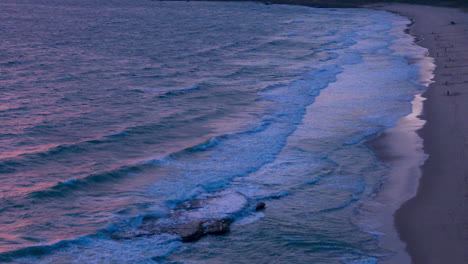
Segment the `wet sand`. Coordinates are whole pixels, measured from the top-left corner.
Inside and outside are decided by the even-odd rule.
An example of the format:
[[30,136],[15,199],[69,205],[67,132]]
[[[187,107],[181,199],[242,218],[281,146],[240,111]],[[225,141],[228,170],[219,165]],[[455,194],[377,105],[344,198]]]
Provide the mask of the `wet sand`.
[[[413,188],[415,196],[403,204],[395,213],[395,225],[401,239],[404,243],[413,263],[418,264],[439,264],[443,263],[458,264],[468,264],[468,187],[468,37],[468,14],[458,9],[402,4],[380,4],[367,7],[395,12],[415,20],[410,32],[419,38],[418,44],[429,50],[429,56],[434,57],[436,66],[434,81],[423,95],[426,99],[423,103],[422,119],[427,123],[417,132],[423,141],[423,148],[428,157],[419,171],[409,167],[406,172],[413,170],[409,179],[398,182],[407,184],[406,194],[411,194]],[[374,143],[385,161],[392,163],[402,161],[405,157],[394,157],[395,151],[404,152],[404,150],[394,150],[399,145],[394,132],[384,132],[382,137]],[[387,262],[402,264],[410,261],[403,252]],[[391,244],[391,236],[383,239],[383,244]],[[393,245],[392,250],[398,250],[398,245]],[[399,202],[402,197],[395,196]]]

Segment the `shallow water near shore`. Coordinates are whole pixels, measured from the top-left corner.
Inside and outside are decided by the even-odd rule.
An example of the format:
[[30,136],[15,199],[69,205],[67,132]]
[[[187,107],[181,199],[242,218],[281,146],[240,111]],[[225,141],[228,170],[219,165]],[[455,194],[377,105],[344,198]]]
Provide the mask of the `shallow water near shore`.
[[[7,1],[1,3],[0,16],[3,22],[0,61],[1,125],[0,176],[0,261],[26,263],[375,263],[392,256],[395,252],[379,247],[374,215],[361,213],[362,206],[375,197],[388,176],[390,168],[380,162],[367,145],[369,139],[386,129],[395,126],[398,119],[410,113],[413,97],[426,89],[420,71],[428,71],[418,63],[427,51],[414,45],[412,37],[403,32],[409,20],[390,13],[364,9],[339,10],[251,3],[88,1],[73,2],[31,1]],[[146,216],[165,220],[183,202],[207,197],[218,192],[242,194],[252,204],[264,200],[267,209],[259,213],[248,208],[236,214],[229,235],[206,237],[195,243],[184,243],[174,234],[161,234],[114,240],[112,233],[136,230]],[[210,208],[210,213],[221,215],[238,206],[239,199],[228,199]]]

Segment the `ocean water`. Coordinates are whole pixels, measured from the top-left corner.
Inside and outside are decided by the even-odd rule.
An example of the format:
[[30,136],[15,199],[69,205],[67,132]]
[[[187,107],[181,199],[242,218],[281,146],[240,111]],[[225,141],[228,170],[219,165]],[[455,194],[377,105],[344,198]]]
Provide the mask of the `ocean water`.
[[[167,2],[116,0],[105,1],[3,0],[0,7],[0,262],[31,263],[374,263],[391,258],[394,252],[379,246],[379,236],[359,215],[363,205],[377,195],[388,174],[388,166],[379,161],[367,142],[411,112],[411,100],[425,89],[423,68],[418,64],[427,51],[413,44],[413,38],[403,32],[409,20],[386,12],[363,9],[321,9],[242,2]],[[224,215],[240,207],[239,194],[251,204],[266,202],[266,210],[257,213],[250,207],[237,212],[229,234],[221,236],[207,236],[197,242],[183,243],[177,235],[167,233],[116,240],[111,234],[135,231],[147,217],[171,221],[170,214],[184,202],[207,198],[220,193],[228,193],[209,206],[210,213]],[[373,222],[372,215],[366,214],[368,224]]]

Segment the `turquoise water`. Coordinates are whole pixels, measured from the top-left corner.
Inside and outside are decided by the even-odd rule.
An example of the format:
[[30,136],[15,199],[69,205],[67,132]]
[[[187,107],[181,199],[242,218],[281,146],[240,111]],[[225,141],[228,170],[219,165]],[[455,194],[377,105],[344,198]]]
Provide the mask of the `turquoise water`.
[[[0,180],[0,261],[24,263],[375,263],[393,254],[377,245],[378,235],[358,221],[361,203],[372,198],[385,180],[388,168],[379,162],[366,143],[384,129],[394,126],[397,119],[411,112],[411,99],[425,88],[418,83],[419,68],[412,62],[425,51],[412,44],[413,39],[403,33],[408,20],[389,13],[363,9],[315,9],[306,7],[266,5],[254,3],[117,1],[8,1],[1,2],[0,81]],[[220,192],[241,193],[253,204],[263,200],[268,207],[260,213],[248,208],[236,216],[229,235],[208,236],[195,243],[184,243],[176,235],[162,234],[117,240],[111,236],[117,232],[133,232],[147,216],[164,219],[184,202]],[[221,213],[235,206],[238,201],[226,199],[213,213]]]

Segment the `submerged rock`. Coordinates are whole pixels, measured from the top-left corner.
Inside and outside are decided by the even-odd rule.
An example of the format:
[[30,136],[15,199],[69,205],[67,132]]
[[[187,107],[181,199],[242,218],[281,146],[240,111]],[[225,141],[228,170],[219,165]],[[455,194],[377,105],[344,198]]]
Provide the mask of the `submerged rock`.
[[195,241],[199,239],[207,233],[204,230],[202,225],[202,221],[192,221],[194,222],[189,222],[184,224],[178,225],[175,228],[167,230],[163,230],[163,232],[177,235],[181,237],[182,241],[187,242]]
[[266,205],[264,202],[261,202],[257,203],[257,204],[255,208],[256,211],[260,211],[265,209]]
[[225,218],[223,219],[211,219],[204,222],[203,221],[202,227],[204,231],[208,234],[214,234],[219,235],[227,233],[230,231],[230,225],[233,221],[233,219],[229,218]]
[[179,206],[166,217],[160,218],[151,217],[143,219],[141,225],[135,229],[119,231],[114,232],[111,236],[114,239],[132,239],[130,238],[166,233],[177,235],[185,242],[195,241],[208,234],[213,234],[220,235],[230,232],[230,226],[235,216],[245,211],[249,204],[247,197],[240,193],[236,192],[228,192],[226,191],[207,195],[183,203]]

